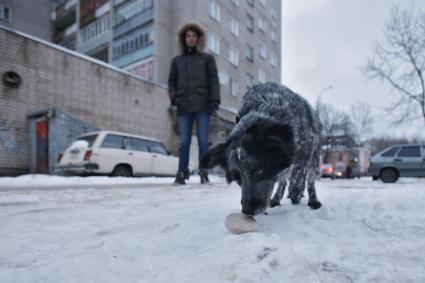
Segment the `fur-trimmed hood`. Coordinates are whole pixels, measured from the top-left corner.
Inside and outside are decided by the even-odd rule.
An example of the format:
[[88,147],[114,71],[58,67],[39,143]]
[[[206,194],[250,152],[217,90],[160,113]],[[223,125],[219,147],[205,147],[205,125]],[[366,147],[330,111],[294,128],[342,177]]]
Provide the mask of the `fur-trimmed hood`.
[[197,52],[199,53],[203,52],[203,51],[205,47],[205,32],[204,30],[198,23],[194,22],[190,22],[186,24],[179,30],[178,37],[179,48],[182,55],[185,51],[186,46],[185,43],[185,38],[186,32],[190,30],[196,32],[198,35],[198,40],[196,48]]

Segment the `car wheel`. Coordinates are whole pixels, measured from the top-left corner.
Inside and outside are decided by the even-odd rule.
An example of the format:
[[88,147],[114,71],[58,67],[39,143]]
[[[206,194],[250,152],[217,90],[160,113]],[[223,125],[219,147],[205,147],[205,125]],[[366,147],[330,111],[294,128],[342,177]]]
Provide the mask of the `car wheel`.
[[119,165],[113,170],[112,175],[112,176],[119,177],[131,177],[132,175],[132,171],[130,167],[128,166],[123,165]]
[[397,181],[399,177],[398,174],[398,173],[395,169],[391,168],[386,168],[381,171],[380,176],[381,180],[385,183],[393,183]]

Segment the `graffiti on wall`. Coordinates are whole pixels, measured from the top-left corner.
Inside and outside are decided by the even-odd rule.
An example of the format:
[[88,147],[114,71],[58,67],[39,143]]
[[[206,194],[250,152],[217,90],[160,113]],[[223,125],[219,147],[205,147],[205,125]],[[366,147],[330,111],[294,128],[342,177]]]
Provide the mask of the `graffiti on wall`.
[[4,151],[8,153],[17,153],[19,150],[19,144],[14,135],[19,129],[15,127],[12,121],[9,121],[3,118],[1,114],[0,115],[0,152]]

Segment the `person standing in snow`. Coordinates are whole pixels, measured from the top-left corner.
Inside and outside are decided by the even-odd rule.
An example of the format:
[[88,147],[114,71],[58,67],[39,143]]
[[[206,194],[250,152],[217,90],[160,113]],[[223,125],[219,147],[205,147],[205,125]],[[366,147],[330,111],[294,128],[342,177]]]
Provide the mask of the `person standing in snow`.
[[[199,158],[208,151],[208,135],[211,115],[216,112],[220,104],[220,92],[218,74],[215,60],[212,55],[203,52],[205,44],[205,33],[201,26],[196,23],[191,22],[183,26],[178,34],[180,51],[181,53],[173,58],[171,65],[168,82],[171,105],[177,107],[180,140],[179,155],[179,166],[174,184],[182,186],[189,177],[189,154],[192,132],[192,127],[194,120],[196,120],[199,151]],[[208,170],[204,168],[199,168],[199,172],[202,184],[209,183],[208,174]]]

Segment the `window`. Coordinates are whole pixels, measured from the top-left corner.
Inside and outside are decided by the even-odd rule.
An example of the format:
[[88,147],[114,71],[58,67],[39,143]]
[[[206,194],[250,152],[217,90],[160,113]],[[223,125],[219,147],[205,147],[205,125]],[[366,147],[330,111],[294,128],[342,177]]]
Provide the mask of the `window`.
[[107,148],[122,149],[123,147],[124,138],[125,137],[116,135],[108,134],[105,138],[101,146],[103,148]]
[[249,73],[246,73],[245,77],[246,85],[247,88],[251,87],[254,82],[254,76]]
[[230,47],[229,50],[229,62],[234,65],[237,66],[239,65],[239,50],[233,47]]
[[123,149],[128,150],[132,150],[134,149],[132,141],[132,138],[126,137],[124,137],[123,148]]
[[91,136],[86,136],[78,138],[77,140],[80,141],[80,140],[87,141],[88,143],[88,147],[92,147],[93,144],[97,137],[97,135],[89,135]]
[[168,152],[162,144],[158,142],[155,142],[147,141],[148,147],[150,152],[155,153],[161,154],[164,155],[169,155]]
[[418,146],[410,146],[406,147],[402,147],[399,153],[398,152],[398,157],[421,157],[420,147]]
[[277,41],[277,34],[275,30],[272,30],[271,33],[271,37],[272,41],[276,43]]
[[211,1],[209,5],[209,15],[214,19],[219,22],[220,22],[220,7],[218,3],[214,1]]
[[230,29],[231,33],[235,34],[233,35],[239,36],[239,21],[236,19],[232,17],[231,16],[230,23]]
[[262,32],[264,32],[266,28],[266,20],[264,18],[260,17],[258,20],[258,24],[259,28]]
[[254,61],[254,48],[252,46],[248,45],[246,47],[245,55],[247,60],[248,60],[252,62]]
[[252,7],[254,7],[254,0],[247,0],[248,5]]
[[114,43],[113,52],[113,59],[117,59],[126,55],[137,51],[150,45],[153,41],[152,33],[151,28],[144,29],[141,33],[139,32],[136,34],[128,37],[121,41]]
[[258,74],[258,78],[259,82],[264,83],[266,82],[266,76],[264,71],[260,69],[259,68]]
[[274,53],[272,53],[271,56],[271,64],[273,67],[277,67],[278,65],[278,59],[276,54]]
[[149,152],[148,151],[148,147],[145,140],[133,138],[133,147],[135,151]]
[[394,156],[397,152],[399,149],[399,147],[393,147],[381,154],[382,157],[394,157]]
[[238,96],[239,89],[239,85],[237,81],[231,78],[229,81],[229,91],[232,96]]
[[219,53],[220,55],[220,39],[218,35],[214,33],[210,33],[208,36],[208,42],[207,40],[208,47],[211,51],[218,55]]
[[147,78],[145,79],[153,80],[154,74],[154,63],[153,58],[149,58],[149,59],[139,62],[136,66],[132,66],[131,68],[127,69],[127,71],[140,77]]
[[250,15],[248,13],[247,17],[246,24],[247,29],[251,32],[254,32],[254,18]]
[[239,0],[232,0],[232,3],[236,6],[238,7],[240,3],[239,4]]
[[10,22],[11,18],[11,12],[10,8],[9,8],[5,6],[0,4],[0,19],[3,20]]
[[146,10],[152,7],[153,5],[153,0],[137,0],[125,6],[118,8],[115,15],[114,20],[114,26],[119,25],[124,22]]
[[260,57],[264,58],[265,60],[266,56],[266,48],[265,44],[261,41],[259,41],[259,53]]

